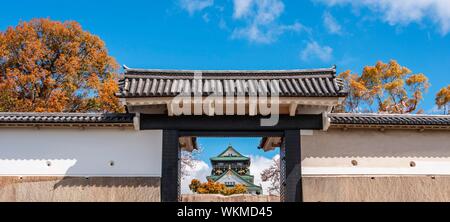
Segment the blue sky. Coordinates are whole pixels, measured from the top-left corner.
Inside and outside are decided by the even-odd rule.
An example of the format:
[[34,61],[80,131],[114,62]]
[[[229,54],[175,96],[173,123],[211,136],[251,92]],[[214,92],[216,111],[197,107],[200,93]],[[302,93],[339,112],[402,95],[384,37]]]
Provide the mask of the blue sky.
[[1,4],[4,9],[0,15],[0,30],[4,30],[9,26],[38,17],[50,18],[56,20],[76,20],[87,30],[101,37],[106,43],[111,55],[115,57],[120,64],[138,68],[205,69],[287,69],[329,67],[336,63],[339,72],[349,69],[359,73],[364,65],[371,65],[380,60],[385,61],[395,59],[417,73],[421,72],[429,76],[432,85],[425,97],[421,107],[426,111],[431,112],[434,106],[434,96],[439,89],[450,83],[450,1],[430,0],[415,1],[405,0],[363,0],[359,1],[343,0],[207,0],[111,1],[92,1],[80,0],[75,2],[46,0],[30,1],[6,1]]
[[201,155],[199,155],[199,159],[205,162],[210,165],[209,158],[218,155],[223,151],[230,145],[231,145],[239,152],[243,155],[248,156],[254,155],[260,156],[271,159],[275,155],[279,154],[279,149],[271,151],[265,152],[263,150],[257,149],[261,138],[259,137],[249,137],[245,138],[229,137],[198,137],[198,143],[201,149]]

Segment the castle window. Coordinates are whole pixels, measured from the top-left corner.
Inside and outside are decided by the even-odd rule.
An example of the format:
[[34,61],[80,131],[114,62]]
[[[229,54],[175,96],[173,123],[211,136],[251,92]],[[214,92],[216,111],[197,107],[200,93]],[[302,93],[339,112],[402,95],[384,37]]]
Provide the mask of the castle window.
[[231,181],[223,183],[227,186],[235,186],[235,182],[232,182]]

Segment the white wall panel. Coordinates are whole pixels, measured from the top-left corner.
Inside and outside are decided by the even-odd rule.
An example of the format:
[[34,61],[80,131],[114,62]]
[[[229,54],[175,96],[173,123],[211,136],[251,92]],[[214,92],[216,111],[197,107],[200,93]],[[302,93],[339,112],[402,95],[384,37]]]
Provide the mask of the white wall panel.
[[340,129],[331,129],[326,132],[322,131],[315,131],[310,135],[302,134],[302,173],[305,175],[450,175],[450,131],[442,130],[426,130],[422,132],[415,130],[389,130],[381,131],[373,129],[349,129],[345,131]]
[[36,175],[43,176],[47,175],[52,176],[161,176],[162,139],[162,130],[142,131],[100,128],[94,129],[53,129],[13,128],[2,128],[0,132],[0,176]]

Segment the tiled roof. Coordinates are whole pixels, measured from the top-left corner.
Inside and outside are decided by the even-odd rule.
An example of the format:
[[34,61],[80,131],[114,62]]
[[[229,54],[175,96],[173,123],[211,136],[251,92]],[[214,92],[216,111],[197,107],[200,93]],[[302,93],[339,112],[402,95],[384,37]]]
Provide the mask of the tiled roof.
[[250,180],[253,178],[244,177],[233,170],[232,169],[228,169],[227,171],[223,173],[219,176],[207,176],[207,179],[212,179],[213,181],[217,181],[221,178],[229,173],[231,173],[235,176],[241,179],[245,184],[247,188],[253,190],[256,188],[256,190],[261,191],[261,186],[258,186],[253,183],[254,182],[247,180],[250,179]]
[[122,114],[116,113],[112,114],[96,113],[32,113],[0,113],[0,124],[9,124],[32,123],[40,123],[57,124],[64,123],[71,124],[69,123],[86,124],[107,124],[105,123],[117,124],[124,123],[124,124],[133,122],[133,114]]
[[250,159],[249,157],[241,156],[237,157],[239,156],[232,156],[228,157],[211,157],[210,160],[213,161],[245,161]]
[[[342,81],[335,76],[336,72],[334,68],[329,69],[297,70],[257,70],[253,71],[241,70],[208,70],[204,71],[184,70],[157,70],[125,69],[124,78],[119,82],[120,92],[116,95],[122,97],[149,97],[187,95],[201,95],[205,96],[213,94],[226,95],[248,96],[265,95],[293,96],[300,97],[308,96],[313,97],[338,97],[346,95]],[[199,72],[203,78],[199,79],[196,77]]]
[[376,114],[354,113],[332,113],[328,115],[331,120],[331,124],[336,125],[366,124],[367,125],[419,125],[450,126],[450,115],[428,115],[406,114]]
[[235,155],[240,157],[244,156],[233,147],[234,146],[228,145],[227,148],[218,155],[216,156],[219,157],[229,157],[224,155],[224,154],[229,151],[230,152],[235,153],[233,154],[237,154]]

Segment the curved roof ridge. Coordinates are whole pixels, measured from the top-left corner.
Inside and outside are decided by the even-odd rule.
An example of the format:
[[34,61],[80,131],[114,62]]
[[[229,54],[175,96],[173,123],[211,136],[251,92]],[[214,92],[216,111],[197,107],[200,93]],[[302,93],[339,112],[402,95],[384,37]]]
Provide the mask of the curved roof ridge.
[[178,69],[148,69],[132,68],[124,67],[125,73],[126,74],[134,73],[145,74],[145,73],[150,74],[154,73],[155,74],[168,73],[175,74],[179,74],[183,73],[184,74],[188,73],[192,74],[199,73],[204,73],[211,74],[215,73],[222,74],[226,73],[231,74],[273,74],[278,73],[282,74],[301,73],[327,72],[336,73],[336,67],[327,68],[305,69],[274,69],[272,70],[268,69],[246,70],[212,70]]
[[236,157],[246,157],[243,155],[235,149],[232,145],[228,145],[227,148],[218,155],[215,157],[223,157],[224,154],[229,150],[233,151],[234,152],[239,156]]
[[230,172],[234,175],[240,178],[247,186],[256,187],[262,187],[257,185],[254,182],[248,181],[241,176],[243,175],[238,175],[240,174],[231,169],[228,169],[220,175],[216,180],[216,181],[220,179],[226,175],[227,175],[229,171]]

